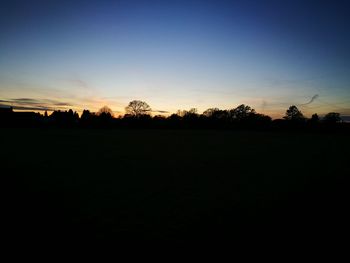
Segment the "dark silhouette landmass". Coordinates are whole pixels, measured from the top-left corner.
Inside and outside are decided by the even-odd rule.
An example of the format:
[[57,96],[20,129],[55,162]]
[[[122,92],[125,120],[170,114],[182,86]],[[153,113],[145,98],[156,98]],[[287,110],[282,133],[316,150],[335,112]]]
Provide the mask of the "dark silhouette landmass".
[[268,116],[257,113],[250,106],[242,105],[230,110],[210,109],[199,115],[196,109],[178,112],[169,116],[151,116],[152,110],[147,104],[136,101],[130,104],[124,116],[115,118],[111,109],[103,106],[96,114],[85,110],[80,116],[72,110],[41,114],[30,112],[16,112],[11,108],[1,108],[0,113],[0,160],[5,209],[2,216],[9,220],[4,226],[11,232],[6,242],[33,244],[35,239],[51,244],[55,242],[62,244],[101,240],[131,244],[140,241],[157,240],[196,244],[241,242],[265,244],[271,239],[284,245],[288,242],[295,244],[324,244],[349,237],[344,230],[348,227],[349,174],[348,155],[350,144],[348,123],[342,122],[339,113],[329,113],[322,118],[315,114],[308,120],[294,105],[288,108],[283,119],[273,120]]

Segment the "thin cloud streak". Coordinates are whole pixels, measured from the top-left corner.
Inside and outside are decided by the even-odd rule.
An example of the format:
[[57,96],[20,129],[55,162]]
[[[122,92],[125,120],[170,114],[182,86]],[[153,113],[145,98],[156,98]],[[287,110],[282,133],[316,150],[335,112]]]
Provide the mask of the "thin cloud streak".
[[299,105],[302,106],[308,105],[314,102],[319,96],[320,95],[316,94],[310,99],[311,100],[306,103],[302,104]]
[[166,114],[171,113],[169,111],[161,110],[152,110],[151,112],[159,113],[163,113]]
[[61,99],[53,99],[31,98],[27,97],[11,98],[0,98],[0,105],[4,107],[12,107],[18,110],[33,110],[44,111],[65,110],[72,109],[80,112],[84,109],[88,109],[96,111],[103,105],[107,105],[116,109],[113,111],[119,114],[125,105],[117,101],[112,98],[101,98],[92,96],[82,97],[78,97],[73,95],[69,98],[67,97]]
[[23,98],[14,98],[10,99],[0,99],[0,106],[5,107],[13,107],[14,109],[21,110],[32,110],[45,111],[62,110],[67,109],[65,108],[74,106],[71,103],[58,101],[57,100],[47,99],[43,99]]
[[73,106],[71,103],[58,101],[59,100],[46,99],[42,99],[24,98],[15,98],[11,99],[0,99],[0,102],[5,103],[17,104],[24,105],[42,105],[49,104],[55,106]]
[[93,89],[92,88],[90,84],[86,81],[78,77],[72,77],[70,78],[65,80],[68,82],[74,85],[75,86],[86,89],[87,90]]
[[19,110],[34,111],[53,111],[58,109],[56,108],[41,106],[22,106],[14,105],[4,104],[0,103],[0,107],[11,107],[15,110]]

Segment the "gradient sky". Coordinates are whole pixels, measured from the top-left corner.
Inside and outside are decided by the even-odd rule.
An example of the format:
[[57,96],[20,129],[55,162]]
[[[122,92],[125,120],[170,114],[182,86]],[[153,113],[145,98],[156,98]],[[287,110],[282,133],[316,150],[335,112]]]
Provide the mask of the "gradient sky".
[[350,116],[350,1],[298,1],[247,0],[237,1],[138,1],[128,0],[124,1],[22,0],[2,0],[0,4],[0,105],[12,105],[19,110],[67,109],[72,108],[79,111],[85,108],[95,111],[107,104],[117,113],[123,113],[128,102],[135,99],[145,100],[154,110],[173,112],[194,107],[201,111],[211,107],[226,109],[235,107],[242,103],[250,105],[258,111],[276,117],[282,116],[289,105],[296,104],[307,116],[316,112],[322,114],[333,111]]

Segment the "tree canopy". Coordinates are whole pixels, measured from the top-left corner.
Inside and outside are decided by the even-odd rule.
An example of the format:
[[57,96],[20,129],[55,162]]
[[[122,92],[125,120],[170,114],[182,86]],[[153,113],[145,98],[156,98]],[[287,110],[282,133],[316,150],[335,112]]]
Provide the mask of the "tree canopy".
[[132,100],[125,109],[126,113],[127,114],[135,117],[139,117],[143,115],[147,115],[151,112],[151,108],[150,107],[146,102],[138,100]]
[[102,109],[101,107],[97,113],[98,116],[113,117],[114,115],[112,110],[107,106],[103,106]]
[[328,123],[336,123],[341,121],[341,118],[339,113],[333,112],[329,112],[331,113],[326,114],[323,119],[323,121],[327,122]]
[[287,109],[284,117],[283,118],[290,121],[301,121],[305,119],[304,115],[302,113],[297,107],[298,106],[292,105]]
[[248,117],[249,115],[254,114],[255,114],[255,110],[253,109],[249,106],[242,104],[240,105],[234,109],[230,110],[230,113],[233,119],[238,120],[242,120]]

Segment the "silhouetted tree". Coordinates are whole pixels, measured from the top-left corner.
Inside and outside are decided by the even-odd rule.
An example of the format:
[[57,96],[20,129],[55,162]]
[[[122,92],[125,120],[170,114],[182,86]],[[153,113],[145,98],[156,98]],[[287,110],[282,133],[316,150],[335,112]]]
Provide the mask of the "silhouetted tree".
[[185,114],[190,115],[198,115],[198,110],[196,108],[192,108]]
[[305,120],[305,118],[300,110],[294,105],[292,105],[287,109],[284,117],[283,118],[290,121],[301,121]]
[[86,121],[90,119],[91,115],[90,111],[88,110],[83,110],[83,112],[81,116],[81,120],[84,121]]
[[181,124],[181,119],[182,119],[180,115],[173,113],[175,114],[171,114],[167,119],[167,121],[169,125],[170,126],[174,128],[179,128]]
[[107,106],[103,106],[97,113],[98,116],[106,118],[112,118],[114,115],[112,110]]
[[49,117],[49,121],[54,125],[56,125],[66,127],[73,127],[78,124],[79,119],[79,115],[71,109],[67,110],[69,111],[59,111],[61,110],[53,111],[52,113]]
[[272,120],[271,117],[263,114],[256,113],[251,112],[248,117],[246,117],[245,121],[249,126],[258,128],[260,127],[265,128],[270,125]]
[[316,113],[312,115],[310,119],[307,120],[308,125],[314,128],[318,127],[320,123],[320,119],[318,115]]
[[178,114],[175,113],[171,114],[168,118],[172,120],[180,120],[181,118],[182,117]]
[[221,110],[217,108],[210,108],[203,112],[203,116],[208,117],[206,118],[218,119],[223,120],[228,118],[229,114],[227,110]]
[[145,102],[137,100],[133,100],[135,101],[131,101],[125,109],[126,113],[127,114],[135,117],[139,117],[143,115],[147,115],[150,113],[151,109],[149,105]]
[[153,117],[153,120],[159,122],[164,122],[166,119],[166,117],[162,115],[157,115]]
[[319,117],[317,113],[313,114],[310,120],[312,123],[315,123],[319,122]]
[[188,111],[183,111],[183,118],[186,120],[192,120],[197,118],[198,116],[198,112],[196,108],[192,108]]
[[206,110],[203,112],[203,115],[206,117],[213,117],[213,116],[216,112],[221,111],[217,108],[210,108]]
[[113,112],[109,107],[105,106],[104,106],[96,113],[96,117],[93,125],[95,126],[104,127],[111,127],[114,119]]
[[328,113],[324,116],[323,121],[327,123],[337,123],[341,121],[341,118],[339,113],[333,112],[329,112],[331,113]]
[[185,110],[177,110],[176,114],[178,117],[182,117],[188,112]]
[[245,118],[249,117],[250,114],[254,114],[255,112],[256,111],[249,106],[242,104],[237,107],[237,108],[230,110],[231,119],[240,121],[245,119]]

